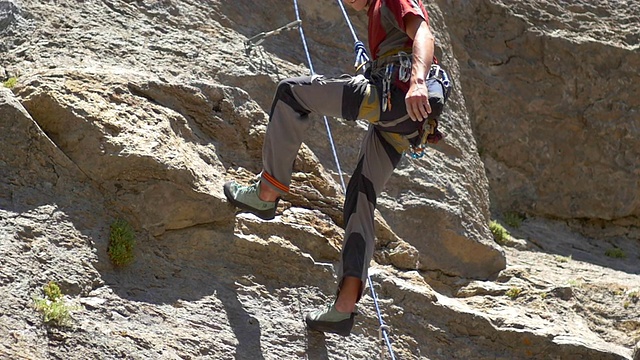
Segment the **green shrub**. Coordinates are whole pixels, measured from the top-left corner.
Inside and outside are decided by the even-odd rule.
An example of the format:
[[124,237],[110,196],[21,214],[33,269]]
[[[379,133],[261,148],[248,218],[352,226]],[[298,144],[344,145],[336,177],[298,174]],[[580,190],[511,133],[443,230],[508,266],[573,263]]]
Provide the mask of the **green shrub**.
[[512,299],[515,299],[522,293],[522,289],[518,287],[511,287],[506,293],[506,295]]
[[62,292],[59,287],[55,282],[51,281],[48,284],[43,287],[43,290],[45,295],[48,299],[52,301],[56,301],[61,300],[63,296]]
[[504,221],[507,225],[512,227],[515,228],[519,228],[524,220],[524,216],[520,214],[513,212],[508,212],[504,214]]
[[14,87],[15,86],[17,82],[17,78],[16,77],[12,77],[7,80],[3,82],[3,86],[10,89]]
[[43,287],[43,291],[46,297],[42,298],[35,298],[34,300],[36,309],[43,314],[44,322],[52,325],[63,326],[67,325],[70,320],[70,310],[63,298],[63,295],[59,287],[55,282],[52,281]]
[[490,230],[492,233],[495,241],[499,244],[504,245],[508,240],[510,236],[510,233],[501,225],[496,221],[495,220],[490,222],[489,226]]
[[135,234],[133,229],[128,222],[118,219],[111,224],[108,251],[109,257],[113,264],[117,266],[126,266],[133,262],[134,258],[133,252],[135,244]]
[[621,249],[617,247],[616,247],[606,250],[605,255],[609,257],[616,258],[626,258],[626,253]]

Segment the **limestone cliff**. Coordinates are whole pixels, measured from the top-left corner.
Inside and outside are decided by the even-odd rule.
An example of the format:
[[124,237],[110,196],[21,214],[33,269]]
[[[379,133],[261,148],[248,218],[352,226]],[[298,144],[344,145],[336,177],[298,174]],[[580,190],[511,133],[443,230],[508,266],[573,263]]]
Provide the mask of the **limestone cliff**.
[[[369,359],[379,357],[378,321],[370,294],[360,302],[357,326],[348,339],[305,331],[303,313],[324,303],[335,291],[334,265],[338,262],[341,239],[342,176],[348,181],[366,124],[329,119],[343,174],[338,173],[323,121],[319,116],[296,161],[291,194],[282,202],[275,220],[262,221],[227,204],[220,187],[230,177],[249,182],[261,166],[260,153],[273,90],[280,79],[309,73],[298,31],[284,31],[253,47],[244,42],[258,33],[275,29],[296,19],[292,3],[285,1],[65,0],[0,2],[0,80],[17,79],[17,84],[0,92],[0,286],[6,296],[0,297],[0,357],[12,359],[296,359]],[[637,295],[640,288],[634,179],[637,137],[633,137],[637,91],[637,26],[607,42],[580,42],[576,35],[582,22],[591,24],[584,36],[593,38],[607,26],[637,22],[639,11],[633,2],[624,13],[609,12],[603,23],[593,20],[608,8],[579,3],[566,9],[548,3],[549,19],[573,17],[576,22],[559,33],[554,22],[543,22],[537,8],[506,5],[498,1],[462,2],[436,1],[427,4],[438,41],[438,55],[454,78],[455,90],[442,121],[447,141],[429,149],[424,159],[404,158],[378,203],[376,252],[371,272],[385,321],[391,326],[394,352],[398,359],[630,359],[638,338]],[[593,115],[609,114],[612,127],[625,130],[623,150],[614,159],[585,157],[584,167],[595,164],[594,181],[614,168],[618,185],[601,188],[574,178],[571,157],[553,157],[544,162],[524,147],[499,145],[503,142],[546,141],[544,146],[579,148],[591,130],[573,122],[575,112],[594,102],[604,90],[573,74],[584,69],[601,69],[588,74],[603,77],[599,58],[564,70],[531,72],[540,51],[552,43],[555,54],[546,60],[560,62],[561,51],[573,55],[608,46],[619,61],[614,69],[628,92],[607,93]],[[352,72],[352,40],[337,3],[308,0],[300,2],[304,28],[316,72],[331,75]],[[71,325],[62,328],[44,324],[32,301],[50,280],[59,284],[73,308]],[[119,269],[107,257],[110,224],[119,217],[133,224],[137,239],[134,264]],[[518,249],[496,245],[488,228],[491,211],[522,211],[530,216],[521,227],[512,229]],[[627,259],[605,258],[602,239],[575,234],[555,218],[602,224],[626,250]],[[578,135],[571,139],[530,136],[542,132],[544,113]],[[596,194],[614,192],[615,204],[579,197],[590,189]],[[366,34],[364,14],[349,13],[361,38]],[[556,95],[572,86],[583,90],[574,99]],[[607,148],[623,138],[604,138],[604,132],[594,136]],[[518,41],[505,41],[506,30],[518,32]],[[605,111],[614,96],[619,114]],[[526,89],[519,81],[535,81],[535,89]],[[500,133],[506,117],[513,130]],[[508,59],[496,66],[487,56]],[[578,79],[571,86],[556,78]],[[488,122],[486,108],[498,115]],[[512,67],[524,58],[532,64]],[[539,104],[528,102],[534,92]],[[533,111],[542,104],[547,112]]]

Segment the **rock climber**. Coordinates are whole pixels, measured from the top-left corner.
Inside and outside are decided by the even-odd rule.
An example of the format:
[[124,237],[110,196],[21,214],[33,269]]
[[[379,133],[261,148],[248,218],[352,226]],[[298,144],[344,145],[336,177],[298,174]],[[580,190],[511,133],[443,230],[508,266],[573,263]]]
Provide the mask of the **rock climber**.
[[365,74],[349,75],[333,78],[316,75],[285,79],[278,84],[271,108],[262,152],[263,168],[254,184],[245,186],[235,181],[226,182],[223,189],[229,202],[264,219],[274,219],[279,198],[288,193],[295,158],[311,124],[309,117],[311,113],[342,118],[348,120],[365,119],[369,121],[368,131],[362,141],[357,165],[347,186],[343,212],[345,232],[338,275],[339,280],[336,298],[323,308],[305,315],[308,329],[348,336],[354,324],[355,307],[365,289],[369,265],[375,248],[374,229],[374,213],[377,198],[405,152],[421,152],[427,142],[437,142],[442,136],[438,129],[438,118],[442,110],[450,88],[444,71],[437,65],[434,56],[435,39],[429,25],[428,14],[421,0],[342,0],[357,11],[366,10],[368,15],[368,44],[372,59]]

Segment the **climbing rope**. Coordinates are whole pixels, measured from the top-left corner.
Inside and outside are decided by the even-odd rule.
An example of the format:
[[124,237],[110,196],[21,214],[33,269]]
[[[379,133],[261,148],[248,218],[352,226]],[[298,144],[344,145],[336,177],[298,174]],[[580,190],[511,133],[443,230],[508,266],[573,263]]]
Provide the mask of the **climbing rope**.
[[[341,169],[331,131],[327,117],[323,115],[323,117],[329,140],[336,164],[339,175],[343,191],[346,193],[346,187],[344,181],[343,174]],[[299,27],[299,31],[303,45],[310,71],[311,75],[315,75],[315,73],[311,59],[303,29],[301,25]],[[301,20],[299,12],[298,4],[297,0],[294,0],[294,5],[296,16],[296,21],[301,23]]]
[[[250,38],[245,42],[246,46],[250,48],[260,44],[269,36],[278,34],[285,30],[298,28],[300,34],[311,75],[315,75],[315,73],[303,29],[298,6],[298,1],[294,0],[294,7],[296,16],[296,20],[288,24],[274,30],[261,33]],[[354,47],[355,57],[354,68],[358,71],[363,69],[369,62],[369,58],[366,51],[365,45],[359,40],[351,23],[347,13],[341,0],[337,0],[354,40]],[[368,279],[378,318],[380,325],[378,329],[379,342],[385,341],[392,360],[396,360],[389,338],[388,334],[390,327],[384,323],[377,298],[370,275],[368,273]],[[324,121],[332,151],[340,178],[343,192],[346,194],[346,188],[343,175],[328,120],[327,116],[323,116]],[[380,359],[384,359],[384,345],[381,349]]]
[[[369,60],[364,44],[358,38],[342,3],[342,0],[337,0],[354,39],[355,44],[354,49],[356,56],[354,67],[358,70],[362,68]],[[384,339],[390,354],[392,360],[396,359],[388,336],[389,326],[384,323],[379,306],[377,298],[370,275],[368,273],[368,279],[378,318],[380,325],[378,330],[380,343]],[[325,125],[328,133],[329,140],[340,178],[343,191],[346,195],[346,188],[337,153],[327,118],[328,117],[324,116]],[[300,24],[299,31],[311,73],[311,75],[315,75],[310,55],[302,26]],[[294,0],[294,5],[296,16],[296,21],[301,22],[298,6],[298,1]],[[381,359],[384,359],[384,345],[381,350]]]
[[[369,58],[366,52],[366,49],[363,43],[359,40],[344,6],[342,0],[337,0],[343,15],[352,35],[354,42],[354,50],[356,55],[354,67],[359,70],[366,64],[369,62]],[[382,317],[377,298],[370,275],[368,273],[368,279],[380,326],[378,330],[380,343],[384,339],[385,342],[392,360],[395,360],[395,357],[392,346],[389,339],[388,332],[390,329],[388,325],[386,325]],[[381,350],[380,360],[384,358],[384,347]],[[343,190],[346,191],[343,183]]]
[[356,55],[355,58],[354,68],[359,69],[364,65],[368,63],[369,59],[364,44],[359,40],[346,11],[343,2],[340,0],[337,1],[341,9],[342,13],[351,32],[352,36],[354,40],[354,50]]

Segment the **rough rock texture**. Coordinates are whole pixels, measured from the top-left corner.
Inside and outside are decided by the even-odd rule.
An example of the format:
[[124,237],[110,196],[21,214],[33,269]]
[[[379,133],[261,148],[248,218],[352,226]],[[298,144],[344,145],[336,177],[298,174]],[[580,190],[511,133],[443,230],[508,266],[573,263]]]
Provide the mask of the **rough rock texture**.
[[[223,84],[241,87],[260,103],[263,109],[269,110],[275,80],[308,72],[305,68],[284,63],[282,59],[304,62],[305,56],[302,48],[295,32],[287,32],[288,38],[272,38],[281,42],[265,49],[247,48],[243,34],[252,34],[275,28],[295,17],[289,6],[276,17],[264,15],[270,8],[268,3],[257,5],[251,1],[202,3],[148,2],[137,3],[107,1],[103,3],[89,3],[71,9],[72,3],[62,1],[56,5],[33,4],[32,16],[37,20],[30,24],[43,34],[40,40],[29,39],[11,51],[10,57],[23,58],[22,67],[10,66],[10,74],[24,72],[31,61],[41,67],[100,69],[105,67],[129,72],[133,69],[143,69],[157,74],[163,79],[175,77],[180,81],[212,79]],[[477,154],[464,104],[460,96],[452,98],[448,120],[450,127],[448,144],[432,150],[422,161],[404,161],[399,177],[388,188],[394,191],[381,199],[381,211],[400,235],[421,251],[420,269],[439,269],[450,274],[486,278],[495,274],[505,266],[504,256],[489,239],[487,185],[482,164]],[[332,42],[320,45],[313,42],[328,39],[324,31],[327,26],[345,26],[337,5],[326,19],[317,20],[327,10],[310,1],[304,9],[309,13],[309,46],[321,50],[314,57],[316,71],[336,74],[350,70],[350,55],[344,56],[350,42],[344,39],[339,49],[335,49]],[[362,128],[341,124],[335,131],[341,162],[347,173],[354,167]],[[333,164],[333,157],[327,154],[327,137],[320,131],[315,143],[310,141],[311,150],[323,149],[317,154],[324,164]],[[422,222],[429,218],[430,236],[426,238],[415,224]],[[53,15],[39,19],[37,10],[50,12],[54,8]],[[334,58],[345,59],[343,68],[336,68]],[[434,247],[443,249],[438,255],[426,250]],[[63,30],[54,35],[50,32],[57,27]],[[276,58],[263,50],[274,50]],[[325,126],[317,118],[317,128]],[[71,11],[75,15],[70,18],[66,15]],[[250,145],[259,148],[260,142]],[[344,29],[332,30],[343,33]]]
[[[507,1],[486,0],[470,2],[440,1],[448,22],[458,23],[464,19],[466,27],[450,27],[456,57],[461,65],[461,80],[491,187],[494,208],[563,219],[582,219],[599,226],[601,222],[609,224],[609,235],[629,235],[640,239],[640,189],[638,181],[640,174],[640,130],[637,125],[640,114],[640,51],[640,4],[636,1],[603,2],[599,1],[558,2],[541,0],[521,4]],[[623,228],[612,234],[613,224]]]
[[[327,143],[323,120],[319,117],[296,162],[292,193],[283,200],[277,218],[269,222],[241,213],[225,202],[220,185],[231,176],[248,182],[260,168],[260,151],[273,89],[280,78],[308,73],[297,31],[284,32],[253,48],[243,42],[259,32],[274,29],[295,19],[291,3],[280,1],[68,1],[0,1],[0,80],[18,76],[18,85],[11,90],[0,88],[0,271],[0,359],[296,359],[372,359],[384,350],[378,338],[378,321],[370,294],[363,296],[354,333],[348,339],[305,331],[303,313],[328,301],[336,290],[333,266],[338,260],[341,240],[341,181]],[[457,30],[477,19],[473,4],[428,3],[440,55],[456,81],[456,89],[443,120],[447,142],[430,149],[423,160],[404,159],[380,200],[376,234],[378,247],[370,270],[385,321],[390,325],[396,359],[630,359],[640,338],[638,244],[632,234],[609,241],[626,251],[626,259],[606,258],[607,242],[574,234],[564,223],[532,218],[512,230],[517,248],[503,248],[492,242],[488,227],[490,205],[485,166],[491,175],[490,161],[480,162],[475,139],[484,140],[466,105],[476,94],[460,76],[472,57],[451,46],[461,44]],[[300,2],[316,72],[334,74],[351,71],[351,39],[337,7],[310,0]],[[73,311],[69,327],[46,326],[33,307],[33,297],[42,296],[42,286],[51,280],[59,283]],[[114,268],[107,256],[109,226],[117,217],[127,219],[136,229],[135,263],[125,268]],[[353,169],[363,125],[329,119],[345,176]],[[496,24],[513,23],[535,10],[522,7],[497,13]],[[610,17],[612,25],[637,15],[632,5],[629,12]],[[365,35],[363,14],[351,14],[358,33]],[[499,3],[481,2],[480,8],[503,8]],[[499,208],[504,205],[495,186],[491,188]],[[622,38],[613,47],[630,51]],[[456,7],[470,7],[454,16],[449,12]],[[478,32],[476,42],[490,43]]]

